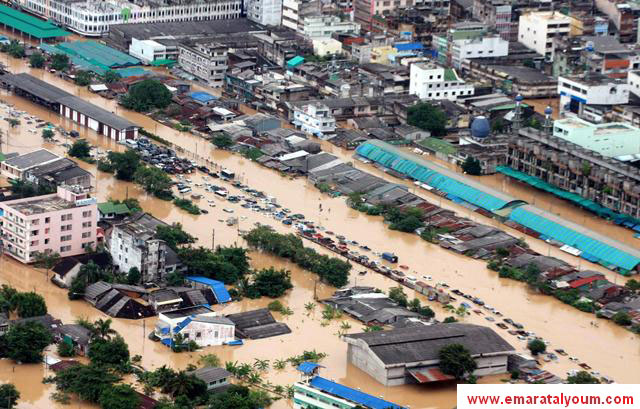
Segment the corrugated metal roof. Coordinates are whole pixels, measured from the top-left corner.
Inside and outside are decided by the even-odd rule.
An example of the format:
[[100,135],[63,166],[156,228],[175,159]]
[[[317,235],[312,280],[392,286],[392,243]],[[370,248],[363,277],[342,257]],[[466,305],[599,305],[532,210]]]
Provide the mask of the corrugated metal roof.
[[421,50],[424,48],[422,43],[418,43],[417,42],[413,43],[397,43],[393,46],[399,51]]
[[0,18],[4,24],[31,36],[41,39],[47,38],[62,37],[72,34],[48,22],[39,19],[4,5],[0,5]]
[[523,206],[513,210],[509,215],[509,219],[548,237],[560,242],[576,248],[591,255],[607,265],[612,265],[627,270],[633,270],[640,262],[640,257],[635,256],[628,253],[603,242],[587,236],[579,232],[531,211],[530,206]]
[[342,398],[355,403],[363,405],[368,408],[373,409],[405,409],[404,407],[357,390],[348,387],[331,381],[322,377],[316,376],[310,382],[310,386],[332,395]]
[[419,157],[414,157],[386,143],[380,141],[370,140],[360,145],[356,150],[359,155],[373,161],[402,174],[424,183],[448,194],[454,195],[472,204],[490,211],[499,210],[516,199],[497,192],[490,194],[471,186],[469,181],[458,181],[458,177],[443,169],[433,170],[438,168],[435,164],[428,163]]
[[231,297],[229,293],[224,285],[221,281],[216,280],[205,277],[194,276],[185,277],[187,280],[210,286],[210,287],[214,294],[218,303],[225,303],[231,301]]

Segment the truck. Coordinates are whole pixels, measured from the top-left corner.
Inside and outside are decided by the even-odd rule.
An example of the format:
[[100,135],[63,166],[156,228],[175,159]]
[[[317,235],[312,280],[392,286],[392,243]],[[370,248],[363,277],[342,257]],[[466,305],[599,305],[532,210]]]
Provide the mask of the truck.
[[392,263],[397,263],[398,261],[398,257],[393,253],[387,252],[383,252],[381,256],[382,256],[383,259]]

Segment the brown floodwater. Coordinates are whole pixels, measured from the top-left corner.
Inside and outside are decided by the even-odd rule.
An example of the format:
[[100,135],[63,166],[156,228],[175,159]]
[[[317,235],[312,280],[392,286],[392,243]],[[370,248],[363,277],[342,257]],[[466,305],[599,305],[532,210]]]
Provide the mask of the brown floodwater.
[[[578,311],[551,298],[534,293],[521,283],[499,278],[496,273],[486,269],[485,263],[448,252],[415,236],[388,230],[378,217],[367,216],[348,208],[342,198],[331,199],[321,194],[303,178],[290,178],[264,168],[242,157],[214,149],[211,144],[190,134],[176,131],[139,114],[117,108],[114,103],[40,70],[34,70],[34,75],[126,117],[186,150],[189,156],[203,164],[214,163],[234,170],[242,181],[277,198],[280,204],[300,213],[327,229],[369,246],[375,251],[394,251],[415,276],[431,275],[434,281],[446,281],[450,286],[475,295],[551,343],[551,348],[560,348],[590,364],[593,368],[621,383],[640,383],[640,373],[627,369],[640,366],[640,345],[638,337],[609,322]],[[312,348],[327,353],[323,375],[345,384],[413,408],[449,408],[455,405],[455,388],[451,386],[408,386],[385,388],[361,371],[346,362],[346,345],[337,335],[341,320],[350,322],[352,332],[360,331],[363,325],[346,317],[325,327],[320,325],[320,306],[309,317],[303,305],[313,299],[314,276],[280,259],[252,252],[252,264],[256,269],[272,265],[291,270],[295,288],[282,299],[295,313],[289,317],[279,317],[291,326],[294,333],[270,339],[249,341],[242,347],[208,347],[202,353],[215,352],[224,361],[253,362],[254,358],[282,359]],[[168,223],[179,222],[205,246],[210,246],[214,229],[216,245],[243,244],[237,229],[248,230],[257,222],[270,224],[283,233],[292,229],[264,215],[221,200],[200,188],[194,187],[194,192],[205,194],[198,204],[211,212],[206,215],[192,216],[170,204],[149,196],[133,184],[117,181],[110,175],[98,172],[94,165],[79,163],[96,175],[97,199],[137,197],[144,209]],[[66,292],[46,282],[43,273],[5,257],[0,268],[0,283],[10,283],[21,290],[35,290],[45,296],[51,313],[65,322],[72,322],[79,317],[98,318],[105,315],[82,301],[67,301]],[[196,361],[199,353],[176,354],[146,338],[156,319],[150,318],[143,321],[114,320],[114,328],[122,334],[130,345],[131,353],[143,355],[142,364],[149,370],[165,364],[178,369]],[[17,366],[14,373],[12,363],[0,360],[0,378],[16,383],[26,398],[21,406],[27,408],[51,407],[48,400],[53,387],[39,384],[41,366]],[[70,130],[75,129],[102,151],[124,147],[22,99],[3,92],[0,98],[22,110]],[[18,128],[8,129],[6,121],[0,122],[0,128],[9,135],[3,139],[2,151],[27,152],[41,146],[63,154],[63,141],[43,144],[38,130],[35,134],[28,131],[34,127],[23,120]],[[425,199],[480,222],[497,226],[518,237],[521,233],[427,192],[417,191]],[[397,285],[391,279],[370,272],[366,275],[352,277],[351,284],[370,285],[385,289]],[[465,322],[491,326],[519,350],[524,350],[525,344],[475,313],[465,318]],[[274,384],[290,384],[299,378],[291,367],[281,371],[270,370],[263,378]],[[225,313],[244,311],[265,306],[270,299],[244,301],[214,308]],[[578,264],[579,260],[540,241],[526,237],[526,241],[536,250]],[[545,368],[559,375],[578,367],[562,356],[557,363],[544,364]],[[355,161],[356,166],[397,183],[410,183],[395,179],[371,166]],[[221,210],[226,207],[233,209],[239,220],[239,227],[228,227],[224,221],[230,216]],[[352,154],[323,142],[323,148],[350,162]],[[623,280],[610,271],[582,260],[581,267],[602,271],[612,280]],[[30,71],[21,62],[11,59],[10,65],[14,71]],[[321,284],[317,288],[319,298],[329,296],[332,289]],[[448,315],[438,304],[430,303],[440,320]],[[202,182],[202,175],[187,176],[195,183]],[[284,401],[278,401],[273,408],[284,408],[290,406]],[[209,208],[205,200],[215,200],[216,208]],[[482,380],[486,382],[500,382],[500,376]],[[406,290],[411,298],[416,295],[413,290]],[[316,246],[321,253],[328,251]]]

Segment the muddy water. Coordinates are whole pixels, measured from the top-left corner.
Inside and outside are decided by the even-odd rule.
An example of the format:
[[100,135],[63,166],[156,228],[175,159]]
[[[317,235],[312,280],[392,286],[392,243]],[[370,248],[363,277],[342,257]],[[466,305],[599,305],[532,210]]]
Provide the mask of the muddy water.
[[[500,279],[480,262],[450,253],[410,235],[387,230],[378,218],[363,215],[346,207],[343,199],[330,199],[321,195],[302,178],[290,180],[240,157],[212,149],[210,144],[191,135],[174,131],[143,116],[118,109],[119,113],[193,153],[193,157],[209,158],[218,164],[233,169],[243,181],[276,197],[283,206],[304,214],[326,228],[368,245],[376,251],[392,250],[400,257],[401,263],[409,265],[415,276],[432,275],[434,281],[444,280],[454,288],[477,295],[491,305],[551,342],[553,348],[564,348],[572,355],[581,358],[603,374],[625,383],[640,383],[640,374],[626,369],[640,365],[640,351],[638,338],[614,325],[566,306],[555,300],[532,293],[521,283]],[[222,359],[252,362],[255,357],[274,360],[312,349],[328,353],[324,375],[363,390],[415,408],[450,407],[455,404],[455,389],[451,387],[426,387],[412,386],[385,388],[345,361],[346,346],[337,336],[339,321],[323,328],[316,316],[307,317],[303,304],[313,299],[313,276],[279,260],[260,254],[252,254],[252,263],[256,268],[272,265],[291,269],[295,287],[284,300],[294,311],[294,316],[282,318],[293,328],[293,334],[265,340],[251,341],[241,347],[211,347],[205,351],[218,353]],[[269,223],[282,232],[290,229],[265,216],[217,199],[209,215],[191,216],[166,202],[149,197],[132,184],[114,181],[110,174],[96,173],[95,166],[81,164],[96,175],[97,195],[100,201],[110,197],[121,199],[127,195],[139,198],[145,210],[168,222],[181,222],[189,232],[198,236],[200,244],[209,246],[215,228],[215,244],[241,244],[236,227],[228,228],[223,221],[230,216],[221,210],[225,207],[232,208],[241,219],[239,229],[247,230],[256,222]],[[104,315],[81,301],[68,302],[65,292],[48,284],[41,273],[4,258],[0,274],[0,279],[24,290],[35,289],[46,297],[51,313],[67,323],[84,315],[94,319]],[[164,364],[180,369],[197,359],[197,354],[172,354],[164,347],[145,338],[154,325],[155,317],[142,321],[115,320],[114,326],[127,340],[133,354],[142,354],[144,366],[151,369]],[[111,141],[18,98],[4,94],[1,98],[33,114],[69,129],[76,129],[102,150],[123,148]],[[42,144],[39,133],[33,134],[24,120],[22,126],[11,130],[3,145],[3,150],[26,152]],[[69,84],[50,74],[37,71],[37,75],[108,109],[116,110],[114,103]],[[427,193],[417,192],[429,200],[484,223],[498,223]],[[352,277],[352,283],[388,288],[395,283],[384,277],[370,273],[365,276]],[[289,368],[280,372],[272,371],[264,375],[271,383],[287,384],[299,379],[294,371]],[[249,300],[223,307],[224,312],[243,311],[266,305],[269,300]],[[473,313],[464,321],[492,326],[516,347],[522,349],[525,344]],[[576,259],[536,240],[526,239],[534,249],[577,263]],[[24,407],[40,407],[38,399],[46,400],[51,388],[33,384],[34,402]],[[578,368],[564,357],[559,362],[546,365],[551,371],[562,375],[566,370]],[[28,385],[30,367],[22,367],[10,376],[19,384]],[[350,161],[350,154],[329,145],[327,150]],[[599,267],[583,262],[582,267],[605,271],[613,280],[615,275]],[[320,285],[318,289],[319,297],[330,295],[330,289]],[[365,167],[369,171],[398,182],[369,165]],[[362,325],[345,318],[352,325],[351,332],[359,331]],[[61,153],[62,146],[47,143],[45,147]],[[214,198],[207,192],[199,205],[207,208],[206,200]],[[439,318],[449,315],[431,303]],[[282,400],[273,407],[283,408],[288,406]],[[0,376],[8,371],[0,365]],[[0,128],[7,130],[6,122],[1,122]],[[194,183],[200,181],[200,176],[193,176]],[[321,202],[325,211],[318,211]],[[599,324],[597,328],[590,324],[595,321]],[[365,166],[355,161],[357,167]],[[314,315],[319,316],[319,306]]]

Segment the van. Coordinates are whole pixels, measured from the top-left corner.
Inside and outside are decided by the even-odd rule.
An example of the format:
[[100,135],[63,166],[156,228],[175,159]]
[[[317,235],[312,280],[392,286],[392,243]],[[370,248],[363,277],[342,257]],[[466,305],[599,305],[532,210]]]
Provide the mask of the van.
[[388,252],[384,252],[383,251],[382,256],[383,259],[392,263],[396,263],[398,262],[398,258],[395,254]]
[[126,139],[125,141],[125,145],[131,148],[137,148],[138,146],[138,142],[132,139]]

